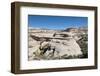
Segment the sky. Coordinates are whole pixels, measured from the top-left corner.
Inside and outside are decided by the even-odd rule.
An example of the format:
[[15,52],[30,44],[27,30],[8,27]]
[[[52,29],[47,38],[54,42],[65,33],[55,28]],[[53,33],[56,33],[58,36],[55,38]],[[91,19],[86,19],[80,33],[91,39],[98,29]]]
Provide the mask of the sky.
[[28,15],[28,27],[39,28],[46,29],[61,30],[68,28],[72,28],[87,27],[88,25],[88,18],[86,17],[82,17],[68,16],[53,16],[39,15]]

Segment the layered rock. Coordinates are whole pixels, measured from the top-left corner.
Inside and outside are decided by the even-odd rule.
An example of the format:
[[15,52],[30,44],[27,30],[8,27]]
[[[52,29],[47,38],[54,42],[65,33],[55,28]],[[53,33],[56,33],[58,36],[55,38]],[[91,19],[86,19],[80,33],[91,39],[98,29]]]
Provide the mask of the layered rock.
[[50,30],[36,29],[32,29],[30,30],[29,28],[29,35],[28,40],[29,38],[29,45],[28,56],[29,58],[27,59],[32,60],[47,60],[64,59],[79,58],[83,57],[83,47],[82,49],[79,43],[82,41],[79,42],[79,40],[83,39],[82,38],[81,34],[82,35],[84,35],[82,31],[82,33],[78,31],[78,33],[69,31],[64,31]]

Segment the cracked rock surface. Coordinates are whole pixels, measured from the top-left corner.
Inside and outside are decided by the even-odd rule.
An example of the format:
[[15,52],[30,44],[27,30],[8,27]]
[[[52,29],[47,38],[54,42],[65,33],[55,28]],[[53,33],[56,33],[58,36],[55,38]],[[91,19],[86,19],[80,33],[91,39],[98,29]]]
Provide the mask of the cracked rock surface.
[[88,40],[86,39],[88,39],[87,32],[82,30],[76,29],[79,31],[71,31],[67,30],[66,32],[66,30],[62,31],[61,29],[61,31],[55,30],[34,29],[29,29],[28,40],[28,58],[29,62],[31,60],[49,60],[64,59],[68,59],[83,58],[87,58],[88,56],[87,57],[88,52],[87,47]]

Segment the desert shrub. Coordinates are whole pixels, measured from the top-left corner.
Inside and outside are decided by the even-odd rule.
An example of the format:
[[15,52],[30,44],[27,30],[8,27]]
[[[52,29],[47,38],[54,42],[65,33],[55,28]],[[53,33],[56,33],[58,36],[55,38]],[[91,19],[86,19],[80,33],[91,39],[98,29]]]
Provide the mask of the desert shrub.
[[76,42],[78,43],[80,47],[82,52],[83,52],[83,56],[82,54],[81,58],[87,58],[88,56],[88,35],[86,34],[81,35],[82,38]]

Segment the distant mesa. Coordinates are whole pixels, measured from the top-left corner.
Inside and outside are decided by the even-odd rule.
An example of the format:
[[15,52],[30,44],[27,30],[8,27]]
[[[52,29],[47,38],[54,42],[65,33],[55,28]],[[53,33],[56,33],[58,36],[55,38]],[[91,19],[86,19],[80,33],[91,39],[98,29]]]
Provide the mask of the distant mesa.
[[83,33],[87,33],[88,32],[88,28],[86,28],[82,27],[84,28],[80,27],[82,28],[77,28],[71,27],[73,28],[68,28],[61,30],[56,30],[43,28],[38,28],[30,27],[28,28],[31,33],[33,30],[33,33],[36,29],[38,33],[39,32],[51,32],[49,31],[53,32],[60,31],[65,32],[78,33],[78,32]]
[[72,32],[78,32],[80,30],[76,28],[68,28],[63,31]]
[[88,32],[88,28],[68,28],[63,31],[75,33],[76,31],[76,33],[81,32],[82,33],[83,32],[87,33]]

